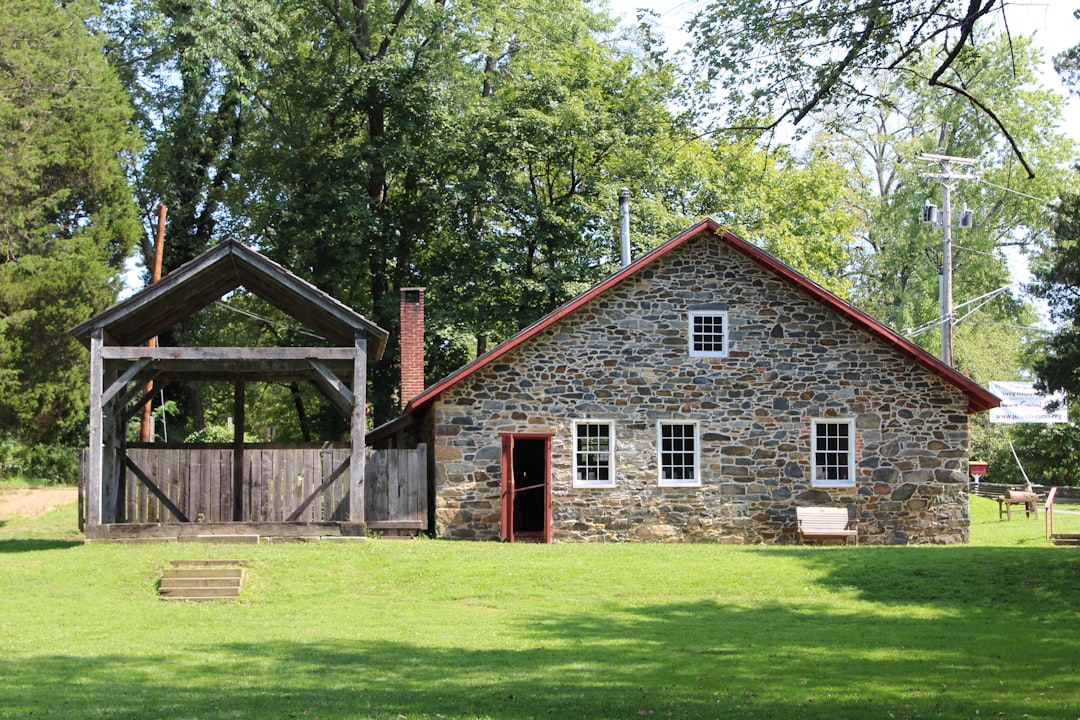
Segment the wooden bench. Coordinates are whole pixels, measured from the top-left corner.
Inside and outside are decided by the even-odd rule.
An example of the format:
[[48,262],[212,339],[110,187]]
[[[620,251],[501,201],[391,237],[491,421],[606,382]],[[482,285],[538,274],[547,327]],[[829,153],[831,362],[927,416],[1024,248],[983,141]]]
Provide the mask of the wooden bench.
[[854,538],[857,546],[858,540],[857,521],[849,519],[847,508],[821,507],[796,507],[799,539],[804,542],[808,538],[835,539],[843,539],[846,545],[849,538]]

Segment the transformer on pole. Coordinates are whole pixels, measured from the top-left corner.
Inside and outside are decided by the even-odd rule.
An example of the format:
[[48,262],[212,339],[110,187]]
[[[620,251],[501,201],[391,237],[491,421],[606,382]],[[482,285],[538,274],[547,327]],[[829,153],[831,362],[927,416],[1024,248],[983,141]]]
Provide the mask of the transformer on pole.
[[[933,173],[922,173],[922,177],[935,178],[939,180],[943,190],[942,208],[939,215],[936,207],[927,202],[923,209],[923,223],[940,224],[943,230],[943,252],[940,285],[941,338],[941,360],[951,367],[953,364],[952,339],[953,317],[953,296],[952,225],[951,193],[960,180],[978,180],[977,175],[954,171],[955,166],[967,167],[975,164],[976,160],[944,155],[924,153],[917,159],[940,163],[941,172]],[[960,223],[961,227],[967,228],[972,226],[973,212],[965,208],[961,214]]]

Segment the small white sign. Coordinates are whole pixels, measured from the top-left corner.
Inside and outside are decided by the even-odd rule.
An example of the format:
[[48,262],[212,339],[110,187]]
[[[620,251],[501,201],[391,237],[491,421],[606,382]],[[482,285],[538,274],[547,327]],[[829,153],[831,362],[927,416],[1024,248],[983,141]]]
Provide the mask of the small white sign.
[[[1012,424],[1037,423],[1043,424],[1068,422],[1068,416],[1064,393],[1045,395],[1038,392],[1030,382],[1003,381],[989,381],[988,389],[1001,399],[1001,406],[990,410],[990,422]],[[1057,408],[1052,413],[1047,407],[1057,402]]]

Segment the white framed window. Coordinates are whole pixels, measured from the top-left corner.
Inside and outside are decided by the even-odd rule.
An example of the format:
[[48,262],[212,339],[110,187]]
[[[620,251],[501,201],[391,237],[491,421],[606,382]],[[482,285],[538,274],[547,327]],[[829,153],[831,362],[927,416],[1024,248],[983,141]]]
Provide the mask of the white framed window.
[[811,450],[812,468],[812,486],[821,487],[855,487],[855,444],[854,421],[850,419],[830,419],[812,419],[812,446]]
[[711,311],[707,312],[689,312],[689,356],[694,357],[724,357],[728,355],[728,317],[726,312]]
[[614,451],[615,425],[613,421],[580,420],[574,422],[574,444],[573,487],[597,487],[606,488],[615,487],[615,464]]
[[698,437],[698,423],[694,421],[659,421],[657,426],[658,442],[658,485],[671,487],[700,485],[700,447]]

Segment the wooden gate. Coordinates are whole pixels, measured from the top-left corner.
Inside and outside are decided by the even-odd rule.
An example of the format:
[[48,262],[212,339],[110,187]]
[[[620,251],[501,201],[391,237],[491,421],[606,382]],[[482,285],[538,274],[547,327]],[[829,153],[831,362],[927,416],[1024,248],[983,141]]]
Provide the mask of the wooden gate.
[[[233,482],[234,449],[231,444],[167,444],[159,443],[128,447],[115,513],[118,523],[233,522],[238,501]],[[243,479],[239,504],[242,522],[342,522],[348,519],[348,471],[351,451],[346,443],[272,445],[245,445]],[[368,452],[366,471],[366,520],[373,529],[424,529],[427,525],[427,473],[426,446],[413,450],[377,450]],[[80,463],[80,485],[84,486],[84,463]]]
[[395,531],[400,530],[417,531],[427,529],[427,458],[426,445],[421,444],[415,449],[369,450],[365,475],[367,487],[365,497],[366,521],[369,529]]

